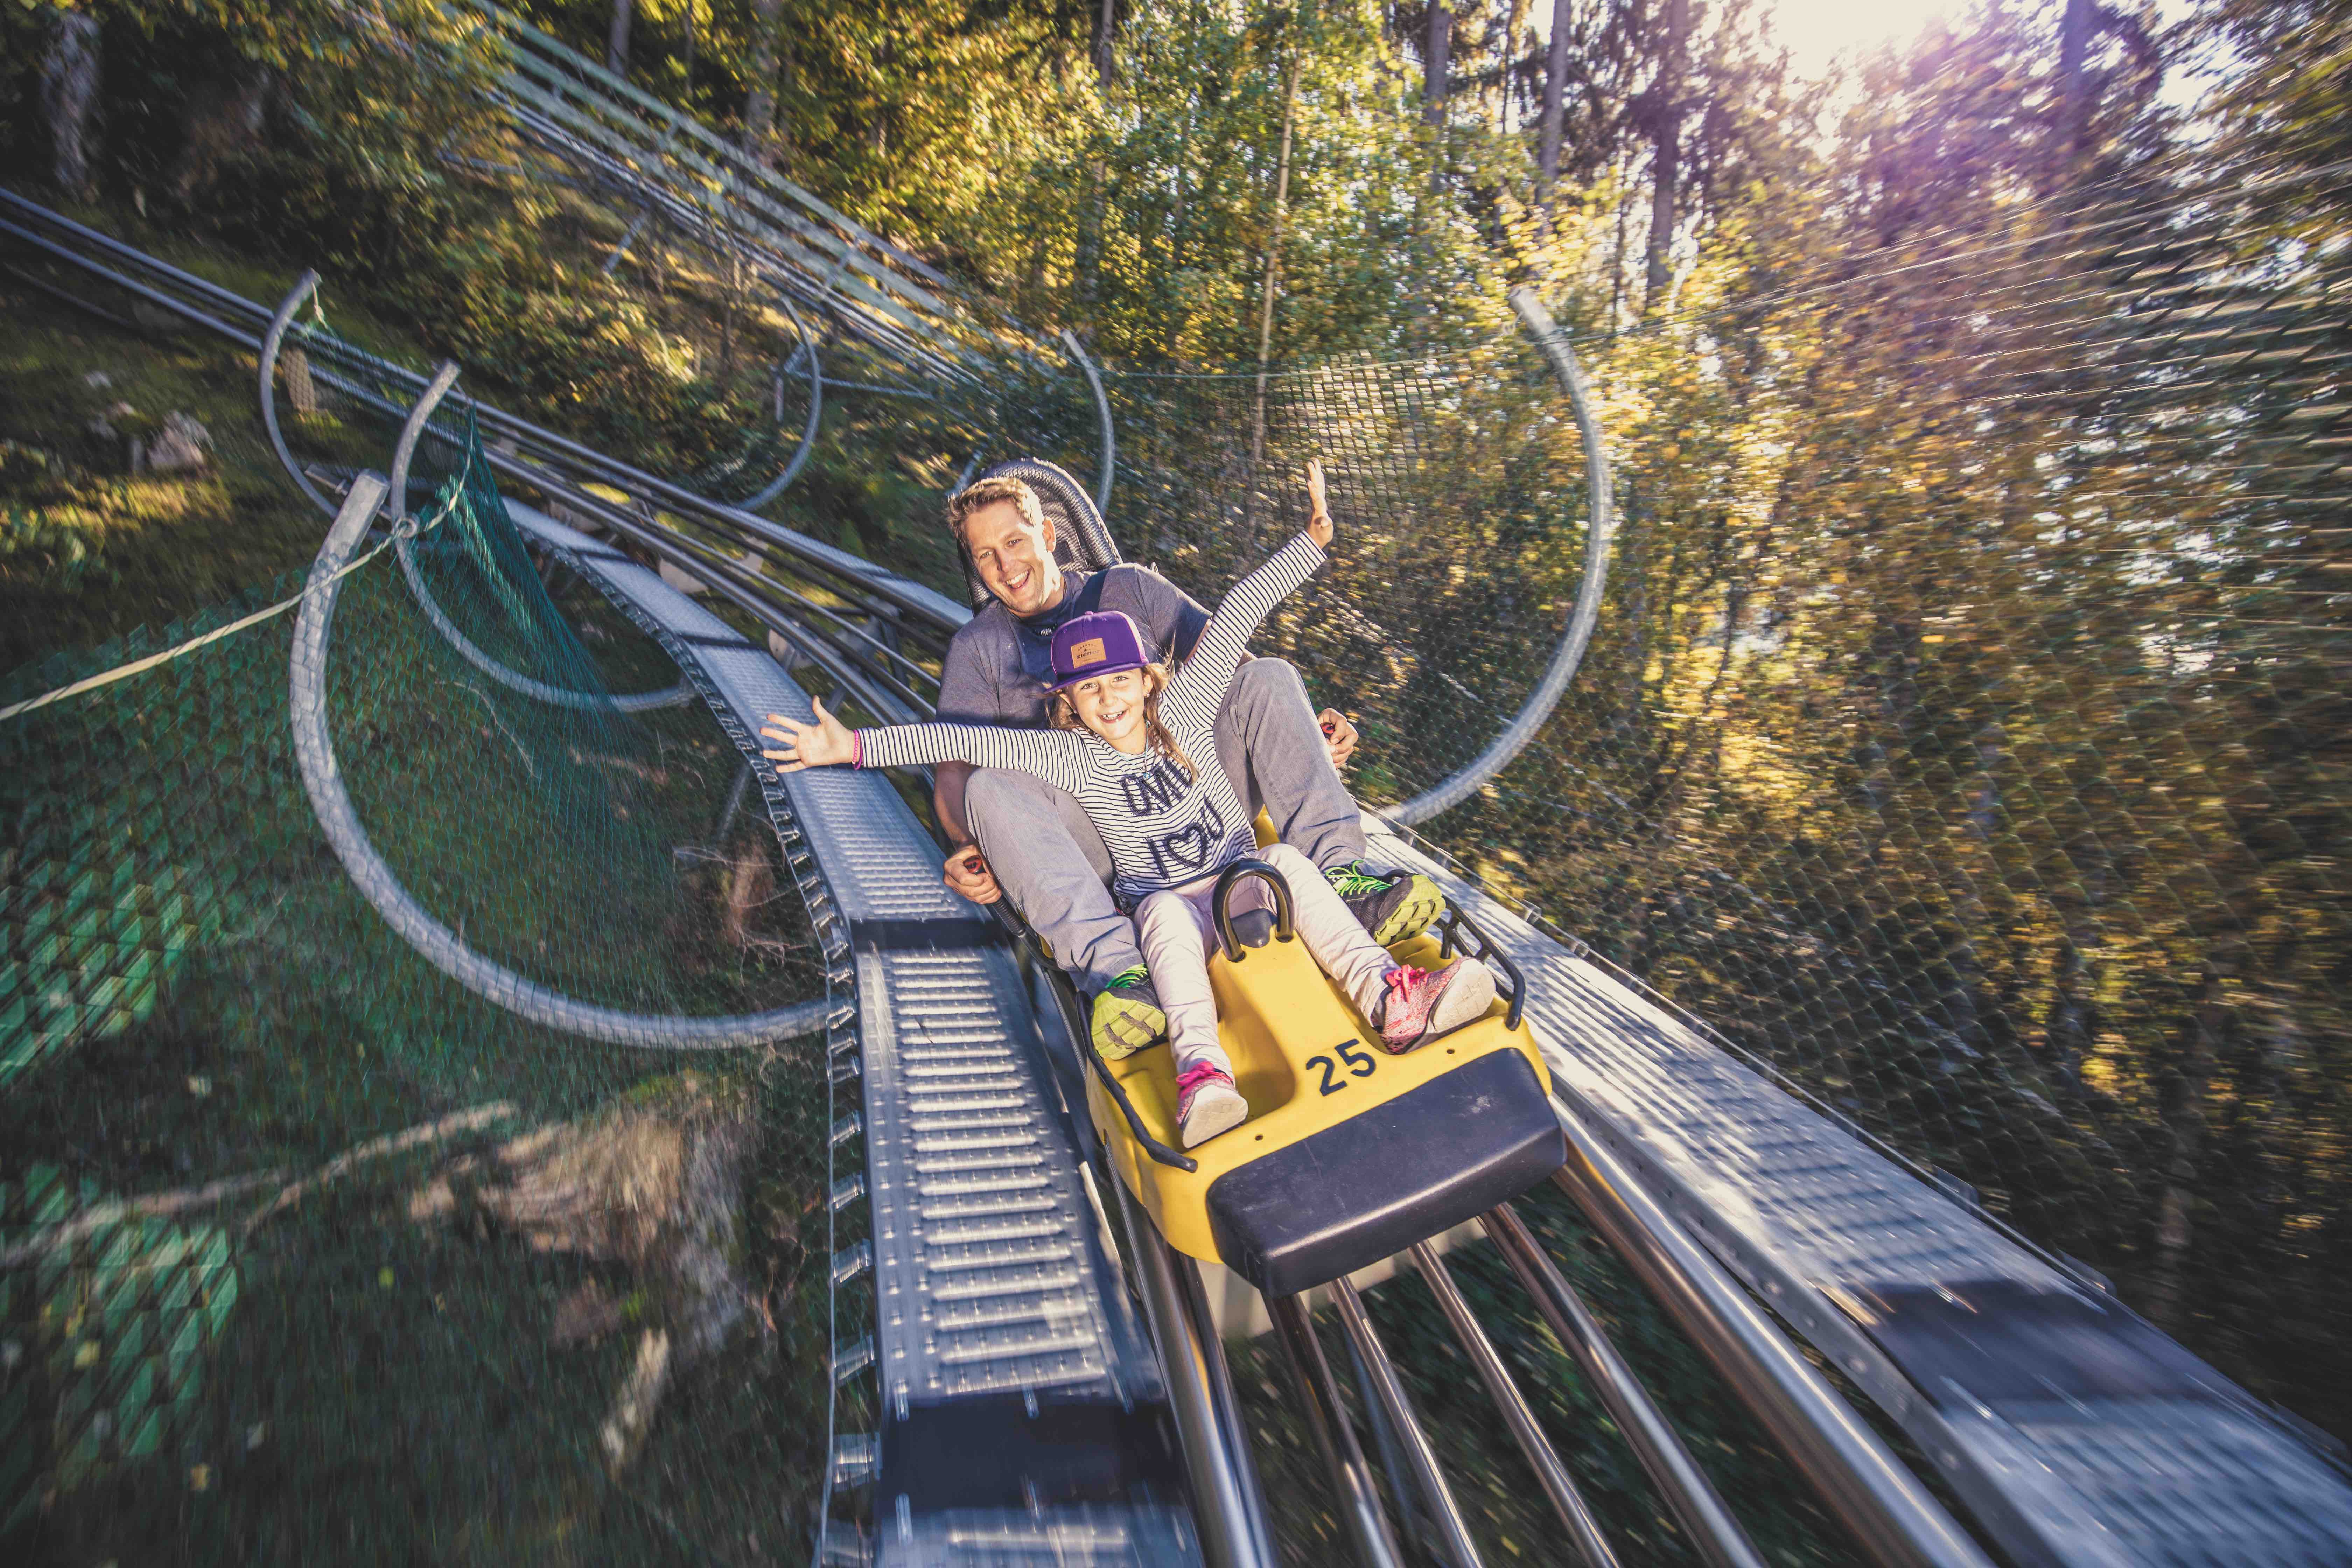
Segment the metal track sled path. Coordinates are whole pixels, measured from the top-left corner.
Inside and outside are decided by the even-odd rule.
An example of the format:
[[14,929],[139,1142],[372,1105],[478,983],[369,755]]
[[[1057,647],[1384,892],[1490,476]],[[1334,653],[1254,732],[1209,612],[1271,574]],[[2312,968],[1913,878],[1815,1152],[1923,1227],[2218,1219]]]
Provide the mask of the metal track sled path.
[[[764,714],[810,715],[807,668],[887,721],[927,715],[918,645],[937,647],[971,612],[934,591],[733,505],[709,500],[487,405],[473,405],[500,480],[543,501],[507,509],[529,543],[589,579],[676,660],[680,684],[634,701],[704,700],[745,757],[824,950],[828,998],[777,1016],[693,1021],[711,1044],[823,1030],[835,1101],[833,1289],[871,1314],[833,1345],[835,1384],[871,1379],[872,1431],[835,1430],[817,1560],[890,1565],[1274,1563],[1276,1542],[1201,1267],[1157,1229],[1116,1157],[1155,1142],[1108,1091],[1069,986],[1024,931],[945,891],[935,838],[883,775],[835,769],[780,775],[758,757]],[[1474,791],[1532,737],[1572,678],[1599,607],[1611,503],[1598,431],[1574,357],[1530,293],[1513,301],[1554,368],[1587,447],[1593,501],[1584,581],[1542,681],[1476,762],[1385,817],[1366,816],[1374,859],[1426,872],[1448,896],[1447,935],[1502,969],[1549,1081],[1513,1110],[1557,1131],[1549,1175],[1707,1356],[1872,1563],[1903,1564],[2352,1563],[2352,1486],[2337,1456],[2131,1312],[2086,1271],[2042,1251],[1726,1050],[1701,1024],[1467,879],[1410,830]],[[2,192],[0,234],[257,351],[263,420],[291,478],[333,519],[296,642],[297,747],[322,826],[362,893],[431,963],[485,996],[562,1029],[653,1047],[687,1042],[683,1021],[597,1014],[497,969],[413,905],[339,804],[323,700],[336,575],[375,529],[400,540],[418,439],[455,380],[357,357],[291,325],[313,278],[273,311]],[[1560,1553],[1596,1566],[1620,1561],[1434,1241],[1473,1218],[1601,1399],[1695,1550],[1715,1565],[1764,1562],[1651,1395],[1503,1194],[1386,1244],[1417,1271],[1559,1520]],[[1346,1275],[1377,1259],[1349,1258],[1337,1276],[1285,1279],[1265,1307],[1359,1559],[1476,1563],[1479,1551],[1395,1363]],[[276,426],[284,349],[348,397],[404,422],[387,479],[299,462]],[[593,66],[520,30],[537,136],[647,123]],[[866,250],[869,283],[848,303],[872,339],[952,376],[973,351],[896,310],[921,289]],[[1093,496],[1058,468],[1027,463],[1079,564],[1119,558]],[[1374,1441],[1368,1450],[1308,1313],[1310,1294],[1334,1306]],[[1871,1400],[1935,1474],[1921,1477],[1800,1344]],[[829,587],[831,604],[797,594],[761,570],[769,558]],[[706,606],[714,596],[768,630],[762,645]],[[1097,384],[1104,441],[1097,495],[1110,482],[1112,422]],[[469,643],[457,651],[494,679],[523,680]],[[696,156],[759,195],[717,143]]]

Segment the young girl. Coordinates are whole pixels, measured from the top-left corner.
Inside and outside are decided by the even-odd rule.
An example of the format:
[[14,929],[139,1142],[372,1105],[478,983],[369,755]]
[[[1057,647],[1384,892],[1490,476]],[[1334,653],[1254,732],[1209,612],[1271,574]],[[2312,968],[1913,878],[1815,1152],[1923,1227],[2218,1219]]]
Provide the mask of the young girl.
[[[1137,626],[1124,613],[1101,612],[1072,617],[1052,638],[1055,728],[1043,731],[940,723],[849,731],[817,704],[813,725],[772,714],[761,734],[786,745],[762,753],[789,771],[817,765],[911,766],[952,760],[1027,772],[1069,792],[1087,810],[1115,862],[1114,896],[1134,914],[1140,945],[1167,1015],[1179,1077],[1179,1122],[1188,1149],[1241,1123],[1249,1113],[1221,1044],[1206,963],[1214,929],[1211,900],[1217,875],[1235,859],[1255,854],[1276,868],[1291,888],[1297,931],[1318,965],[1342,986],[1391,1053],[1481,1016],[1496,995],[1492,973],[1465,957],[1430,972],[1394,963],[1304,854],[1282,843],[1257,851],[1251,825],[1215,757],[1213,724],[1249,636],[1274,606],[1323,563],[1333,532],[1319,462],[1308,464],[1310,526],[1228,593],[1176,674],[1151,660]],[[1265,908],[1265,890],[1254,879],[1235,898],[1244,907]]]

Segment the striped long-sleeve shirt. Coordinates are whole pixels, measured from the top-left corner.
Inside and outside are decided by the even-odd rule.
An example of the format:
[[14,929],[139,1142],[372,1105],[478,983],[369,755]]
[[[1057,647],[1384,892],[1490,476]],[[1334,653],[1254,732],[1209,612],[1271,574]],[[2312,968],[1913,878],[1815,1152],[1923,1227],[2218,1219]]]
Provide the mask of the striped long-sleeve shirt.
[[1114,859],[1116,893],[1129,908],[1152,891],[1190,882],[1221,869],[1255,847],[1253,827],[1216,758],[1213,725],[1249,637],[1277,603],[1304,582],[1328,557],[1303,531],[1228,593],[1161,696],[1160,718],[1197,768],[1190,780],[1175,761],[1154,751],[1127,754],[1090,732],[937,723],[858,731],[862,766],[909,766],[953,761],[1022,771],[1065,789],[1082,804]]

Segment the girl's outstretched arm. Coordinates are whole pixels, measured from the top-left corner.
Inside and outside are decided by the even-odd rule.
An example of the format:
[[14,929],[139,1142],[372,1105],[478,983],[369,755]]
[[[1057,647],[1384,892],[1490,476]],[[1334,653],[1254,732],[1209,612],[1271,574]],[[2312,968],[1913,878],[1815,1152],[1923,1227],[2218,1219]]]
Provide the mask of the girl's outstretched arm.
[[780,714],[769,713],[761,735],[784,743],[781,750],[763,750],[762,754],[788,773],[809,767],[848,764],[867,767],[919,766],[951,761],[1018,770],[1073,792],[1087,775],[1083,739],[1064,731],[1015,730],[993,726],[933,723],[849,731],[813,699],[816,721],[804,725]]

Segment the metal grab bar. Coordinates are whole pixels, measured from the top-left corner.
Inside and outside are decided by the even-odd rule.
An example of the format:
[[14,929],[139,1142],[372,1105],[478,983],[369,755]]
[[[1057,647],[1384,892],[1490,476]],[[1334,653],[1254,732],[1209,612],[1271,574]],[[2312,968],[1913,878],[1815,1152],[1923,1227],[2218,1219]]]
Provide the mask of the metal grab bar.
[[1276,940],[1288,942],[1295,938],[1293,894],[1282,874],[1269,863],[1252,858],[1243,858],[1228,865],[1219,877],[1213,892],[1213,925],[1226,960],[1236,964],[1244,961],[1246,952],[1234,927],[1228,902],[1232,892],[1242,881],[1254,878],[1265,884],[1275,903]]

